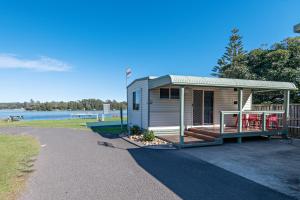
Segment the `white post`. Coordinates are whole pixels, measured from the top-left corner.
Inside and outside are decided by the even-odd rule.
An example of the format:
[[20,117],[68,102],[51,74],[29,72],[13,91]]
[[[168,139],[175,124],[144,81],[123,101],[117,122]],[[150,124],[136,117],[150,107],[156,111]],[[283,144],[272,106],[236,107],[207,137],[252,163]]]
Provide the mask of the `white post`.
[[184,93],[184,87],[180,87],[180,92],[179,90],[180,94],[180,124],[179,122],[180,126],[180,145],[181,147],[184,143],[184,128],[185,130],[184,123],[184,98],[185,100]]
[[128,90],[127,86],[128,82],[128,76],[127,71],[126,69],[125,76],[125,81],[126,95],[126,100],[127,104],[126,113],[127,118],[126,119],[127,129],[127,133],[130,134],[131,134],[130,131],[129,123],[128,122],[129,116],[128,112],[129,114],[128,109],[129,105],[128,100]]
[[[242,132],[243,124],[242,117],[243,119],[242,109],[243,111],[243,90],[242,88],[238,90],[238,112],[239,110],[238,119],[238,133],[241,133]],[[242,139],[240,136],[238,139],[238,143],[241,143]]]
[[262,131],[265,132],[266,130],[266,122],[267,116],[266,112],[263,112],[262,119]]
[[220,111],[220,134],[223,134],[224,132],[224,115],[223,111]]
[[284,111],[285,111],[284,115],[284,119],[283,123],[284,122],[283,126],[286,133],[287,135],[289,124],[289,120],[290,116],[289,113],[290,97],[290,92],[289,90],[285,90],[284,93]]

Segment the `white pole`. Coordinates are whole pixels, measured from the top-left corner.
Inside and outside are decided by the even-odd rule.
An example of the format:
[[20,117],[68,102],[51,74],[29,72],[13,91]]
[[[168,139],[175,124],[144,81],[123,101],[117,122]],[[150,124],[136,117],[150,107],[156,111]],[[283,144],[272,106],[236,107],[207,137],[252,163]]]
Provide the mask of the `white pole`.
[[283,117],[284,121],[283,119],[284,124],[283,125],[285,133],[288,134],[289,122],[290,115],[289,111],[290,99],[290,92],[289,90],[285,90],[284,93],[284,119]]
[[128,96],[127,83],[128,81],[127,70],[126,68],[125,77],[126,83],[124,84],[126,84],[125,88],[127,89],[125,89],[126,95],[126,100],[127,104],[126,115],[127,115],[126,120],[128,134],[129,132],[130,134],[129,130],[130,132],[128,121],[128,116],[129,118],[128,113]]
[[184,103],[185,99],[184,92],[184,87],[180,87],[179,93],[180,95],[180,118],[179,116],[180,122],[179,121],[180,129],[180,146],[181,148],[184,144],[184,129],[185,131],[184,122]]

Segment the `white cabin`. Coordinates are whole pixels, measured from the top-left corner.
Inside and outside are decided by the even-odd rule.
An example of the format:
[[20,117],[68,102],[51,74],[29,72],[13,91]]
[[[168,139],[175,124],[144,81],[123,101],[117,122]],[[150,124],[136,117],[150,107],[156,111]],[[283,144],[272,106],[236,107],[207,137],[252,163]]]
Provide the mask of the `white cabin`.
[[[267,81],[247,80],[237,79],[215,78],[188,76],[181,76],[168,75],[159,77],[146,77],[134,80],[127,88],[128,106],[128,127],[136,125],[144,129],[153,130],[156,134],[177,133],[182,129],[185,130],[192,127],[220,127],[221,122],[225,126],[235,126],[235,121],[233,115],[227,116],[222,119],[221,115],[222,111],[236,111],[247,112],[252,110],[252,92],[258,90],[279,90],[288,91],[296,89],[294,83]],[[235,116],[241,115],[237,112]],[[181,127],[181,121],[184,127]]]

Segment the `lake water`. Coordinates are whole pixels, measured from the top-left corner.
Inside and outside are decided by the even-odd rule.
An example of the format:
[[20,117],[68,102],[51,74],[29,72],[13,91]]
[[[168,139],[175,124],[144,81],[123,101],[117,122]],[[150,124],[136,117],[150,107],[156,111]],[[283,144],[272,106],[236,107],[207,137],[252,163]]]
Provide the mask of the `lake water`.
[[[7,110],[0,110],[0,119],[5,119],[12,115],[17,116],[15,115],[20,115],[24,117],[24,120],[57,120],[70,119],[72,118],[71,114],[99,114],[100,118],[102,113],[103,115],[103,111],[27,111],[20,109],[9,109]],[[112,111],[108,114],[104,116],[108,117],[119,117],[120,115],[120,111],[116,110]],[[123,115],[126,116],[126,110],[125,110]]]

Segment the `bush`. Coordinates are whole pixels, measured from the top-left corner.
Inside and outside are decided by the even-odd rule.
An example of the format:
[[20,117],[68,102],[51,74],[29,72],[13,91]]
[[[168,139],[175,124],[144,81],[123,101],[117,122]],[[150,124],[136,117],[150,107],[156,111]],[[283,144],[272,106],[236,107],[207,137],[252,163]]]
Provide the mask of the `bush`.
[[153,141],[155,138],[154,132],[152,131],[145,131],[143,134],[143,140],[146,141]]
[[136,125],[132,126],[130,129],[131,135],[140,135],[142,132],[140,127]]

